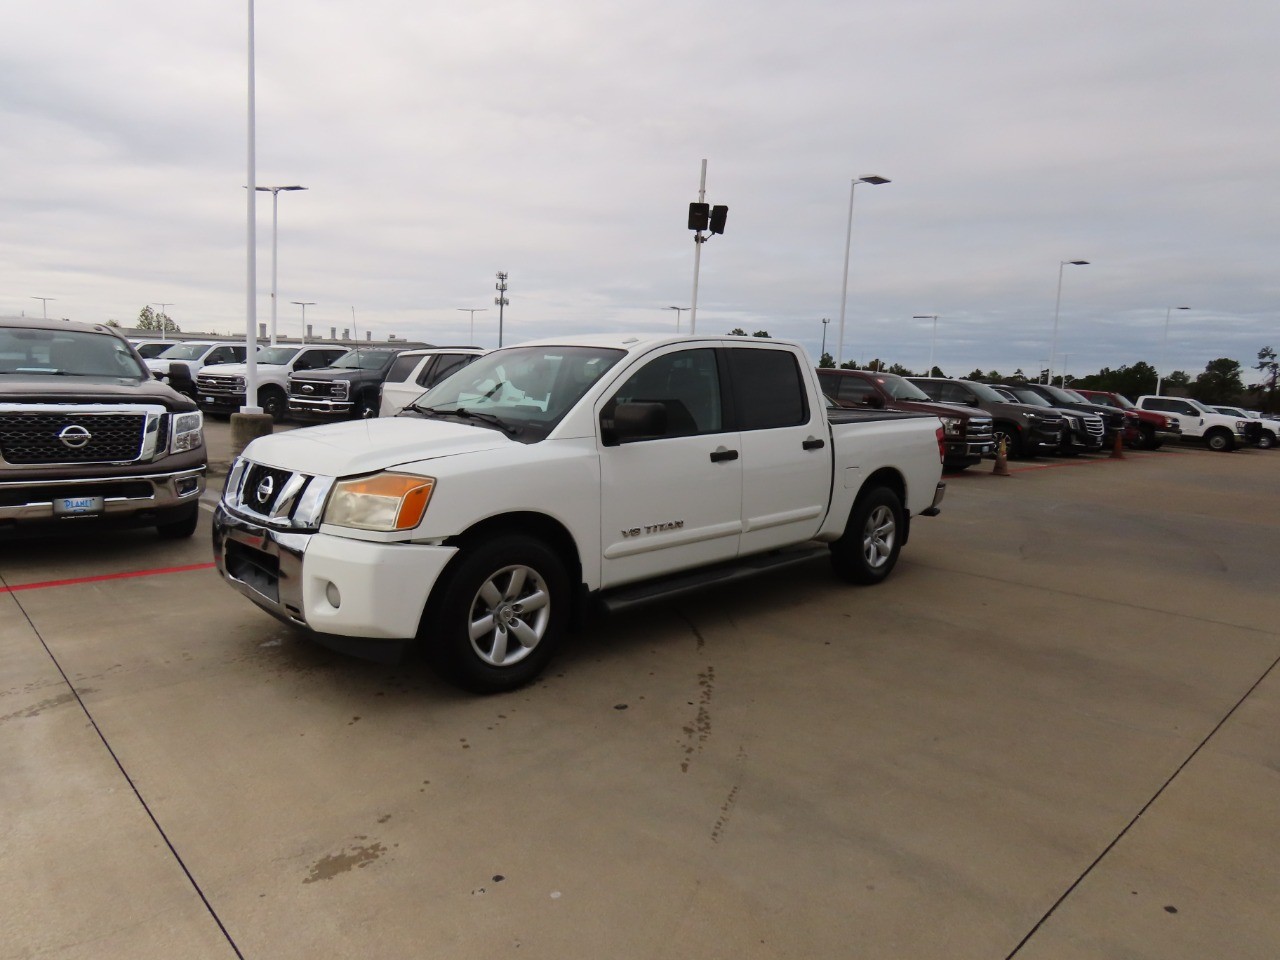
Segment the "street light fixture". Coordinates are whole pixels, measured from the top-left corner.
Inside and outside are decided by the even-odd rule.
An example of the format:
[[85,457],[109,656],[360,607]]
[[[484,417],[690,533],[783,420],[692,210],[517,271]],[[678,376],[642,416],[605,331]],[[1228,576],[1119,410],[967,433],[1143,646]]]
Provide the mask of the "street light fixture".
[[1066,265],[1088,265],[1090,261],[1080,260],[1060,261],[1055,308],[1052,340],[1047,375],[1047,382],[1052,386],[1054,365],[1056,360],[1056,349],[1058,336],[1059,316],[1063,270]]
[[497,282],[494,287],[498,292],[498,296],[494,298],[495,305],[499,306],[499,324],[498,347],[502,348],[503,342],[504,309],[510,302],[506,295],[508,275],[504,270],[495,274]]
[[307,327],[305,318],[306,306],[315,305],[315,302],[290,301],[295,305],[299,305],[302,309],[302,330],[301,343],[305,345],[307,337]]
[[933,319],[932,333],[929,366],[926,376],[931,377],[933,376],[936,341],[937,326],[939,315],[914,315],[912,319]]
[[32,297],[32,299],[42,300],[42,313],[43,319],[47,319],[47,302],[56,300],[56,298],[40,297]]
[[1163,378],[1162,369],[1167,366],[1168,346],[1168,338],[1171,313],[1175,310],[1190,310],[1188,306],[1167,307],[1166,315],[1161,362],[1161,371],[1158,371],[1157,383],[1155,392],[1157,396],[1161,395],[1161,386]]
[[272,258],[271,303],[270,345],[275,346],[277,342],[277,243],[278,231],[278,192],[301,191],[309,189],[298,185],[286,186],[254,186],[255,190],[261,192],[270,192],[272,196]]
[[475,342],[474,333],[474,312],[487,312],[487,308],[454,308],[462,312],[468,312],[470,315],[470,326],[469,343],[473,346]]
[[840,367],[843,360],[843,353],[848,280],[854,198],[854,192],[858,183],[865,183],[871,185],[880,185],[890,183],[889,179],[876,175],[870,175],[853,179],[851,183],[845,253],[838,335],[836,366]]
[[162,341],[167,341],[167,326],[164,320],[168,319],[164,308],[174,305],[171,301],[168,303],[153,303],[150,305],[160,308],[160,316],[157,318],[160,324],[160,333]]
[[667,306],[662,309],[669,310],[673,310],[677,312],[677,325],[676,332],[679,333],[681,328],[681,313],[689,310],[692,308],[685,308],[677,306]]

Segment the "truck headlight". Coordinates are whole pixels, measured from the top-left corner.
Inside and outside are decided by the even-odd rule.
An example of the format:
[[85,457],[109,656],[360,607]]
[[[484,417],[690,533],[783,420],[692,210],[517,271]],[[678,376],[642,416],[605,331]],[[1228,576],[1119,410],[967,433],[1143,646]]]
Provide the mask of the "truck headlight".
[[412,529],[420,523],[434,488],[435,478],[395,473],[381,473],[373,475],[338,481],[334,486],[324,513],[323,522],[356,529],[387,532]]
[[234,392],[245,392],[247,388],[246,378],[242,376],[237,376],[234,380]]
[[349,395],[350,382],[345,380],[334,380],[331,385],[331,396],[338,399],[348,399]]
[[202,413],[198,411],[172,414],[170,450],[174,453],[181,452],[198,448],[202,443]]
[[964,421],[960,418],[943,416],[939,418],[941,420],[946,436],[951,437],[956,437],[963,436],[963,429]]

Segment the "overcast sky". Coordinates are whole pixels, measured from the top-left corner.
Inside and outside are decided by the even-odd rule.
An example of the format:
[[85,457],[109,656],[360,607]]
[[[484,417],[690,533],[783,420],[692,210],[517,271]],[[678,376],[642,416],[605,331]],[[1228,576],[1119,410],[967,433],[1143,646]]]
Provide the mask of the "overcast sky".
[[[708,202],[729,205],[727,232],[703,245],[697,332],[758,331],[802,340],[816,359],[823,338],[836,353],[851,179],[875,173],[893,182],[856,187],[843,356],[926,368],[932,348],[944,371],[1040,369],[1050,354],[1061,260],[1092,261],[1063,269],[1057,367],[1075,375],[1161,357],[1167,307],[1174,306],[1166,368],[1197,372],[1221,355],[1252,367],[1262,345],[1279,346],[1280,5],[1273,0],[1075,0],[898,0],[892,4],[823,0],[659,0],[427,3],[417,0],[257,0],[257,184],[308,186],[279,198],[279,330],[299,333],[302,300],[318,333],[333,326],[450,344],[470,341],[467,308],[475,308],[475,342],[496,346],[495,271],[509,273],[504,342],[596,330],[675,330],[676,306],[690,305],[695,245],[684,221],[706,157]],[[7,6],[0,51],[0,315],[48,315],[131,324],[145,303],[162,303],[183,330],[244,331],[246,314],[247,1],[46,0]],[[258,320],[270,319],[271,197],[258,195]]]

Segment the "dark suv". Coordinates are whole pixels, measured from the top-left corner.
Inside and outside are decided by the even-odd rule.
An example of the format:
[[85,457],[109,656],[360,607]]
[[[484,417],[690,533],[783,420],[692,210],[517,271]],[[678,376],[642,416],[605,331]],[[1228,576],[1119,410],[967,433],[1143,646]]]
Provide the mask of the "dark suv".
[[379,410],[379,391],[395,359],[413,344],[393,347],[378,346],[354,348],[326,368],[290,375],[288,408],[290,415],[298,419],[327,420],[377,417]]
[[973,410],[936,402],[907,379],[891,373],[824,368],[819,368],[818,379],[825,394],[840,405],[848,407],[864,407],[930,414],[939,417],[943,425],[945,437],[944,469],[961,470],[980,462],[983,457],[994,453],[993,426],[991,417]]
[[110,327],[62,320],[0,319],[0,532],[44,524],[68,527],[112,520],[155,527],[164,538],[189,537],[196,529],[207,464],[202,415],[190,399],[155,379],[131,345]]
[[1065,424],[1061,415],[1045,407],[1010,401],[985,384],[973,381],[957,379],[912,377],[907,379],[936,401],[981,409],[993,417],[993,437],[995,442],[1005,441],[1007,455],[1014,458],[1029,457],[1052,453],[1058,449]]

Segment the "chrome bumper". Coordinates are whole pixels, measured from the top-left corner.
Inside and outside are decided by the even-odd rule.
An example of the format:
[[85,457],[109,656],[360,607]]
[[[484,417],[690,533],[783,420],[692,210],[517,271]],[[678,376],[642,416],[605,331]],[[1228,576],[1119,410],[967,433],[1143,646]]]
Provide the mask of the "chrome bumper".
[[144,511],[162,511],[196,502],[205,488],[205,467],[201,467],[166,473],[111,477],[84,477],[62,480],[32,480],[0,482],[0,520],[27,521],[48,520],[60,516],[55,512],[54,503],[59,497],[102,496],[102,510],[91,515],[98,516],[123,516]]

